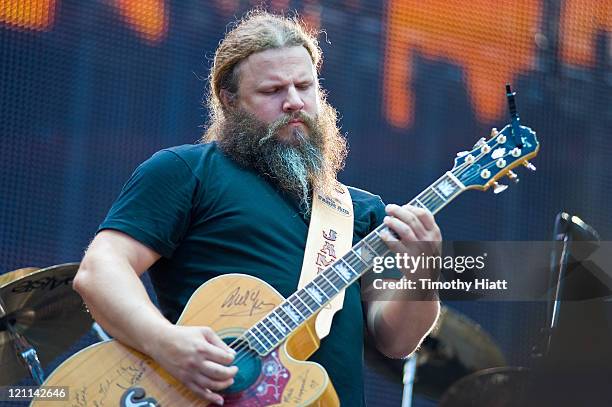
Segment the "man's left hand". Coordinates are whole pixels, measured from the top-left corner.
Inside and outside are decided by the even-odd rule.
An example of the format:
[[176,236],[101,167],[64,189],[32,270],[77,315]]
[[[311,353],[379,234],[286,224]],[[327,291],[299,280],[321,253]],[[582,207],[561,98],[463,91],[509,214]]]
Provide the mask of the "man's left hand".
[[395,236],[388,231],[381,232],[381,237],[385,242],[391,251],[398,253],[405,253],[411,256],[418,256],[422,254],[426,256],[440,254],[440,243],[442,239],[441,232],[432,215],[428,210],[408,205],[401,206],[392,204],[386,206],[387,215],[384,220],[384,224],[397,235]]

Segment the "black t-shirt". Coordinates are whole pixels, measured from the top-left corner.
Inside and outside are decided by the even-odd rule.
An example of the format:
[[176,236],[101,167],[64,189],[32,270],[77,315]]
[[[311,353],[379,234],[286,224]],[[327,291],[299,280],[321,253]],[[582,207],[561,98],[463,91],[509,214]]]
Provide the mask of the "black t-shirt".
[[[99,229],[121,230],[163,256],[149,270],[163,314],[175,323],[192,293],[203,283],[213,277],[228,273],[248,274],[264,280],[286,297],[296,291],[301,270],[309,223],[300,213],[296,202],[278,191],[275,186],[257,173],[239,166],[221,152],[215,143],[180,146],[160,151],[139,166],[125,185]],[[330,332],[310,359],[323,365],[328,372],[343,405],[356,406],[363,404],[363,343],[364,325],[359,284],[347,287],[343,308],[335,315]],[[353,245],[382,222],[385,212],[381,198],[361,190],[349,187],[355,213]]]

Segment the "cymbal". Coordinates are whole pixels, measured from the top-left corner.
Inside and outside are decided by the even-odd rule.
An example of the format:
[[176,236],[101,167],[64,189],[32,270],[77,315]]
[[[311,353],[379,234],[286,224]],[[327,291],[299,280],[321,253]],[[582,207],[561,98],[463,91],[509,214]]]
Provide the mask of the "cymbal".
[[41,269],[32,268],[16,270],[10,273],[13,277],[12,281],[1,280],[0,294],[6,314],[0,318],[0,385],[14,384],[30,374],[15,350],[16,345],[13,335],[9,333],[9,326],[16,333],[22,336],[36,350],[41,365],[47,364],[63,353],[90,329],[93,321],[80,296],[72,288],[72,281],[78,269],[79,263],[68,263]]
[[511,407],[519,405],[524,405],[522,399],[528,383],[529,377],[529,369],[522,367],[499,367],[481,370],[461,379],[452,385],[444,394],[439,403],[439,407],[478,407],[482,406],[493,407]]
[[492,338],[482,327],[472,320],[461,314],[446,307],[442,307],[438,325],[438,328],[431,333],[430,337],[439,341],[446,348],[441,350],[447,357],[451,357],[456,356],[462,364],[467,368],[474,371],[497,366],[504,366],[506,363],[503,354]]
[[[437,326],[425,340],[416,354],[417,360],[417,366],[414,392],[436,399],[440,397],[448,387],[462,377],[479,370],[487,368],[506,365],[505,359],[501,351],[489,334],[475,322],[458,312],[443,305]],[[405,361],[385,358],[371,346],[366,346],[365,356],[369,367],[393,380],[401,381],[403,368]]]
[[7,284],[23,276],[30,274],[35,271],[40,269],[36,267],[27,267],[19,269],[0,275],[0,288]]

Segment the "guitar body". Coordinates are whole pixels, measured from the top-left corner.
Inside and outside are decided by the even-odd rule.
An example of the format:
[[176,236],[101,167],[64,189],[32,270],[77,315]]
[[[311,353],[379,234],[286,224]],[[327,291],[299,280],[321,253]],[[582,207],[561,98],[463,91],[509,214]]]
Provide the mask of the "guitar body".
[[[68,386],[70,400],[53,405],[77,406],[120,406],[124,407],[183,406],[206,406],[207,402],[197,397],[150,358],[114,340],[110,340],[93,345],[77,353],[63,363],[48,377],[42,386]],[[239,351],[235,360],[239,370],[233,385],[224,392],[225,406],[305,406],[310,405],[333,406],[339,405],[338,397],[325,370],[318,364],[305,361],[319,346],[319,341],[315,333],[313,316],[282,344],[264,357],[256,356],[242,357]],[[225,342],[230,343],[282,302],[283,298],[275,289],[261,280],[247,275],[229,274],[212,279],[201,286],[191,297],[177,324],[193,326],[210,326]],[[44,401],[35,399],[30,406],[47,405]]]

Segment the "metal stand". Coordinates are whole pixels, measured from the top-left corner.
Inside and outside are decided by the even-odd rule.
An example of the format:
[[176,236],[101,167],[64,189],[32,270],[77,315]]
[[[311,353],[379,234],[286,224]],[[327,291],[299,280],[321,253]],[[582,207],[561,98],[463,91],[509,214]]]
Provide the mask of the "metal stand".
[[38,358],[37,352],[31,344],[10,325],[9,326],[9,331],[13,338],[17,354],[21,357],[24,364],[29,371],[32,377],[37,384],[41,386],[45,379],[43,370]]
[[7,314],[6,307],[2,298],[0,294],[0,331],[3,331],[8,329],[8,323],[6,318]]
[[112,339],[97,322],[92,323],[92,328],[95,332],[98,337],[101,341],[106,341]]
[[557,239],[561,239],[562,244],[561,253],[557,261],[555,252],[551,262],[551,279],[554,278],[554,272],[557,271],[556,289],[552,301],[549,302],[547,316],[548,314],[549,325],[546,334],[546,340],[543,355],[549,354],[553,332],[557,326],[559,317],[559,308],[561,300],[560,298],[563,291],[563,283],[567,268],[567,262],[569,253],[568,248],[570,237],[567,224],[561,225],[559,224],[563,218],[562,216],[568,214],[562,213],[557,216],[557,220],[555,228],[560,227],[562,233],[555,233]]
[[418,356],[416,352],[406,359],[404,366],[403,382],[404,386],[402,400],[402,407],[410,407],[412,404],[412,399],[414,382],[416,374],[417,362]]
[[[586,257],[599,246],[600,237],[596,230],[576,216],[572,216],[565,212],[561,212],[556,216],[553,236],[553,240],[559,244],[553,250],[551,257],[551,265],[549,283],[551,287],[556,274],[556,288],[553,298],[548,302],[547,313],[547,319],[548,327],[544,329],[545,333],[545,343],[542,350],[536,348],[535,357],[542,357],[549,353],[553,334],[558,325],[560,309],[564,288],[564,281],[567,270],[570,251],[575,252],[571,255],[579,261]],[[581,242],[581,251],[575,247],[570,250],[570,246],[572,242]]]
[[8,331],[13,341],[17,355],[20,357],[24,365],[29,371],[31,376],[38,385],[42,385],[45,379],[44,373],[36,351],[32,345],[28,342],[26,338],[16,331],[10,321],[6,321],[7,313],[5,305],[0,295],[0,318],[3,322],[3,328]]

